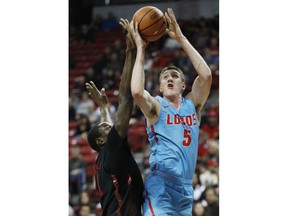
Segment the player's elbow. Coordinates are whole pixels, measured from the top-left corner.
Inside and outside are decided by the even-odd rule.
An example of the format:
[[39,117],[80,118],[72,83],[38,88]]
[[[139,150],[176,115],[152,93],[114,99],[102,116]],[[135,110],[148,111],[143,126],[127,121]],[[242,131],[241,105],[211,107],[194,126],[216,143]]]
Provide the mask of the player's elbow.
[[131,91],[132,96],[134,99],[143,97],[144,91],[138,88],[132,88]]
[[138,93],[134,94],[132,94],[132,98],[133,97],[135,102],[136,102],[137,105],[138,103],[138,102],[142,100],[143,96],[142,94]]
[[203,74],[202,78],[206,83],[210,83],[211,85],[212,81],[212,73],[210,69],[211,68],[207,68],[206,72],[204,73]]

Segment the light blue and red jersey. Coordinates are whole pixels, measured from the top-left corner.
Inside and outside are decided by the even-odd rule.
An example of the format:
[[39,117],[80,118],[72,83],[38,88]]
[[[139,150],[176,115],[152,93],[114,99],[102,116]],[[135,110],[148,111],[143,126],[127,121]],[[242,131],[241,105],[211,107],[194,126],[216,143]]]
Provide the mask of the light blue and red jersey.
[[168,101],[158,95],[156,98],[160,103],[160,113],[159,118],[156,123],[146,128],[152,152],[150,156],[150,161],[151,170],[158,170],[174,178],[187,179],[192,181],[196,166],[198,146],[199,126],[195,107],[191,99],[183,98],[179,110],[170,105]]

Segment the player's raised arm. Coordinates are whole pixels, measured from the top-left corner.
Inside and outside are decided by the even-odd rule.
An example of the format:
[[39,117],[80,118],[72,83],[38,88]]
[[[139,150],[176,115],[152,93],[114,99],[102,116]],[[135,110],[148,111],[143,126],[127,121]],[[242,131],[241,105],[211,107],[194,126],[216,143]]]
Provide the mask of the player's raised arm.
[[193,84],[191,92],[186,96],[193,101],[195,106],[196,106],[197,112],[200,112],[209,95],[212,81],[212,75],[210,69],[204,60],[194,47],[190,43],[187,39],[183,34],[178,24],[172,9],[168,8],[167,12],[165,13],[166,19],[169,25],[169,29],[167,29],[167,32],[171,38],[177,41],[181,46],[191,61],[198,75]]
[[145,54],[145,49],[147,45],[147,44],[141,37],[138,31],[138,23],[133,24],[133,20],[130,24],[130,27],[133,38],[137,48],[137,51],[135,63],[133,69],[132,77],[131,82],[131,87],[132,95],[136,103],[140,108],[143,113],[147,118],[148,120],[148,125],[150,120],[153,121],[154,118],[158,118],[159,108],[159,104],[156,99],[149,94],[144,88],[145,84],[144,62]]
[[121,80],[119,86],[119,104],[118,109],[116,113],[115,120],[115,127],[119,135],[123,138],[127,136],[127,133],[130,119],[133,107],[133,98],[131,94],[130,82],[131,82],[132,69],[134,64],[136,52],[135,47],[129,28],[129,22],[126,18],[125,20],[121,18],[119,23],[122,27],[126,35],[126,44],[127,44],[125,61],[122,75]]
[[107,96],[105,92],[105,90],[103,87],[100,92],[94,83],[93,82],[93,81],[90,81],[90,83],[85,83],[88,93],[94,100],[98,105],[100,107],[101,115],[101,122],[107,122],[112,124],[112,120],[109,111],[108,104],[109,104]]

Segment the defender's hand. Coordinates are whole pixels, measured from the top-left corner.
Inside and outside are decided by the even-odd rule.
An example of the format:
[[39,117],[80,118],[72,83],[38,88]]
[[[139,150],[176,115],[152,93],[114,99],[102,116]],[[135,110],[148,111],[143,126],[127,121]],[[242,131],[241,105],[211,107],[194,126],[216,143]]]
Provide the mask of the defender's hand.
[[87,91],[88,89],[88,94],[93,98],[98,105],[98,106],[103,107],[107,105],[108,103],[108,99],[104,88],[102,88],[100,92],[98,89],[92,81],[89,82],[91,83],[85,83],[86,87]]
[[126,36],[126,41],[127,47],[128,49],[132,49],[136,48],[135,44],[133,40],[129,26],[129,21],[126,19],[120,18],[120,20],[119,24],[121,25]]

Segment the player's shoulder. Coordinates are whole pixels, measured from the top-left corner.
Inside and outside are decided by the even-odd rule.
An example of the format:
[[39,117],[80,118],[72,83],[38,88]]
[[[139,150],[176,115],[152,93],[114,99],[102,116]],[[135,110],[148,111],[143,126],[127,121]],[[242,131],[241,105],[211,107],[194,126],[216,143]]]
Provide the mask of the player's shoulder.
[[158,95],[154,96],[156,97],[152,97],[154,98],[156,102],[162,103],[164,100],[164,98]]
[[191,105],[191,103],[194,107],[194,102],[192,97],[190,96],[192,95],[187,95],[181,99],[186,103]]

